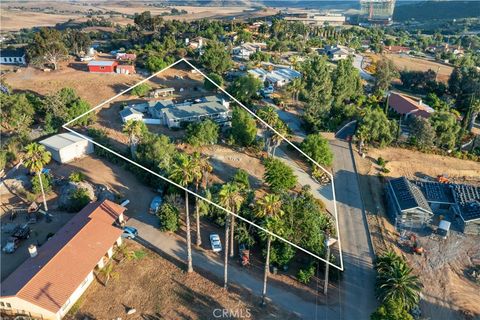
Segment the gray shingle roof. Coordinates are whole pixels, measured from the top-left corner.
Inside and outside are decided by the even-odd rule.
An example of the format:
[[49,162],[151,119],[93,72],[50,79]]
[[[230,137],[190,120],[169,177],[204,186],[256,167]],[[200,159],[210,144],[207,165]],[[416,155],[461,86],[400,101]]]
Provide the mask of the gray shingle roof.
[[389,181],[391,187],[395,197],[402,211],[419,207],[427,211],[432,212],[432,211],[425,197],[419,188],[404,177],[400,177]]

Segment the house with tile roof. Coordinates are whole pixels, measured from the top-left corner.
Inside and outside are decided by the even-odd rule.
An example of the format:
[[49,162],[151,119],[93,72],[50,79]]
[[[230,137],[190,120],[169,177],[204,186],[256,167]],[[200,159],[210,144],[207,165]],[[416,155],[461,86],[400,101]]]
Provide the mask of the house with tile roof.
[[399,115],[403,116],[405,120],[412,116],[417,116],[425,118],[429,118],[433,113],[434,109],[422,102],[421,98],[418,98],[397,92],[392,91],[388,95],[388,104],[389,108]]
[[22,264],[1,283],[0,314],[4,316],[26,315],[35,318],[52,320],[62,319],[95,278],[94,270],[102,269],[112,256],[114,247],[121,244],[123,231],[120,225],[127,219],[124,215],[125,208],[108,200],[101,202],[93,202],[89,204],[78,213],[51,238],[36,251],[31,250],[31,257]]

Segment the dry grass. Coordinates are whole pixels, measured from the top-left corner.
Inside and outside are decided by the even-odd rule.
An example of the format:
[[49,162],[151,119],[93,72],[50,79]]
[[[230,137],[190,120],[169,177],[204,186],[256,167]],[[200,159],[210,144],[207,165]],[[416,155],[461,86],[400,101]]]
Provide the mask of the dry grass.
[[[86,62],[72,61],[62,63],[60,70],[48,72],[44,72],[38,69],[29,67],[20,69],[16,72],[7,74],[2,77],[10,86],[17,90],[34,92],[43,95],[55,92],[65,87],[70,87],[76,90],[77,94],[94,106],[118,93],[139,81],[141,77],[137,75],[107,74],[91,73],[87,71]],[[107,60],[110,56],[105,55],[98,57],[98,60]]]
[[393,148],[386,148],[381,150],[373,149],[368,152],[369,158],[363,159],[356,153],[356,161],[359,174],[359,180],[371,235],[375,250],[379,252],[390,248],[405,256],[420,278],[425,287],[422,291],[423,297],[420,304],[424,316],[434,319],[472,319],[476,319],[474,315],[479,315],[478,294],[479,287],[465,277],[464,271],[470,264],[470,259],[480,253],[480,243],[478,237],[466,236],[453,232],[447,241],[432,240],[427,236],[419,236],[419,242],[426,250],[426,254],[422,256],[407,254],[397,246],[398,235],[386,214],[383,187],[386,179],[379,176],[380,167],[372,161],[380,156],[389,161],[386,166],[392,171],[386,176],[397,177],[403,175],[411,179],[426,175],[434,177],[440,174],[449,174],[453,181],[474,183],[479,181],[480,164],[472,161],[459,160],[454,158],[431,155],[409,150]]
[[[480,182],[480,163],[475,161],[461,160],[451,157],[429,154],[411,150],[390,147],[382,149],[372,149],[368,151],[368,156],[374,159],[381,157],[387,161],[387,167],[390,171],[386,176],[394,177],[405,176],[408,178],[418,178],[426,175],[435,178],[439,175],[446,175],[451,179],[461,182],[465,181],[472,182]],[[376,172],[370,172],[370,174],[376,174]]]
[[[128,242],[128,250],[141,251],[147,254],[142,259],[124,260],[120,263],[114,262],[114,272],[119,276],[110,280],[106,287],[95,281],[88,289],[75,308],[76,313],[67,315],[66,319],[83,319],[87,316],[97,319],[115,319],[119,317],[124,318],[126,307],[136,308],[136,313],[127,319],[212,319],[214,309],[224,309],[241,311],[245,316],[248,310],[252,319],[298,319],[288,312],[278,309],[273,305],[263,308],[258,307],[258,299],[245,290],[232,286],[227,293],[216,283],[197,273],[187,274],[174,264],[164,259],[155,253],[133,242]],[[101,281],[104,275],[99,275]]]
[[[369,54],[365,56],[373,62],[379,61],[382,57],[392,60],[395,65],[400,71],[404,70],[413,71],[422,71],[424,72],[430,70],[430,69],[438,73],[438,79],[436,80],[446,83],[448,80],[453,70],[453,67],[429,60],[424,59],[415,57],[405,56],[407,55],[389,54],[382,55],[376,54]],[[367,66],[366,68],[367,70],[372,71]]]

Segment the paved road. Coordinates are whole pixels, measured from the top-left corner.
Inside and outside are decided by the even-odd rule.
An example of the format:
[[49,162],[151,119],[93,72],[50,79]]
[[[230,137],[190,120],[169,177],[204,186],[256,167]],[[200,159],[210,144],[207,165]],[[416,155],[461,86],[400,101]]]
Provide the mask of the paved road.
[[[373,261],[374,255],[367,224],[356,171],[353,154],[350,144],[343,139],[353,134],[357,123],[353,122],[340,130],[335,140],[329,141],[334,157],[334,166],[333,170],[337,208],[344,266],[345,270],[341,284],[341,306],[338,314],[333,319],[368,319],[377,304],[374,295],[375,272],[373,268]],[[288,123],[297,122],[292,128],[301,128],[300,119],[279,110],[279,117]],[[316,192],[316,196],[325,197],[321,199],[330,207],[333,205],[324,194]],[[304,132],[293,130],[298,136],[305,137]],[[301,174],[295,167],[295,163],[291,163],[297,175]]]
[[362,55],[356,54],[355,53],[353,63],[354,67],[358,69],[360,73],[361,78],[368,81],[373,81],[374,79],[374,77],[370,74],[365,71],[362,67],[364,57]]
[[[147,213],[138,213],[135,217],[129,220],[128,225],[136,227],[139,231],[139,236],[137,240],[144,245],[152,247],[166,255],[180,261],[185,261],[186,257],[185,242],[181,239],[174,235],[169,235],[158,230],[158,218]],[[267,290],[268,296],[272,301],[275,304],[286,310],[296,313],[303,319],[310,320],[334,320],[338,319],[339,309],[323,305],[317,307],[315,303],[307,302],[294,293],[288,291],[269,282]],[[193,249],[192,255],[194,270],[201,273],[203,269],[221,279],[223,279],[223,256],[213,255],[202,250]],[[229,281],[242,286],[259,296],[262,291],[263,283],[262,279],[258,278],[243,270],[234,261],[230,261],[229,268]]]

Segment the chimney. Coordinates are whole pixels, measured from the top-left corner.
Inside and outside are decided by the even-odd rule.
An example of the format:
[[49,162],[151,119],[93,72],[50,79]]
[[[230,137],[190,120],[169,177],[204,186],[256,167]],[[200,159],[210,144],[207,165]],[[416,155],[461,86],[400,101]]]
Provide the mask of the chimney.
[[30,252],[30,257],[33,258],[36,256],[37,256],[38,252],[37,251],[37,247],[33,244],[31,244],[28,248],[29,254]]

